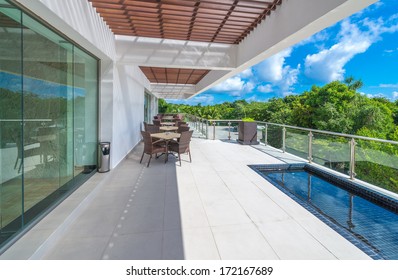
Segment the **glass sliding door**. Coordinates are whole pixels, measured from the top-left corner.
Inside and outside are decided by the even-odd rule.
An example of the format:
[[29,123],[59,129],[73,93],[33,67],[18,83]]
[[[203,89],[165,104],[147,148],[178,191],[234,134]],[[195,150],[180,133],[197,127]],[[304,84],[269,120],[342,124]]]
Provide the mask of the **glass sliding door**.
[[87,174],[95,169],[97,160],[98,126],[97,116],[98,114],[98,73],[97,75],[98,61],[81,50],[75,48],[74,57],[74,128],[75,160],[74,164],[75,168],[75,176]]
[[144,108],[144,121],[148,123],[151,121],[151,95],[146,92],[145,91]]
[[98,132],[98,60],[63,37],[7,1],[0,0],[0,175],[0,248],[10,238],[77,187],[96,171]]
[[22,119],[22,44],[21,11],[9,5],[7,2],[0,0],[0,171],[0,244],[18,231],[21,227],[23,223],[23,205],[22,163],[23,155],[29,153],[29,146],[24,152],[23,140]]
[[44,200],[50,196],[57,197],[58,189],[73,178],[73,161],[68,156],[68,152],[73,154],[73,109],[72,105],[73,97],[73,46],[61,37],[27,15],[23,13],[23,22],[24,26],[23,33],[23,73],[24,145],[36,145],[40,147],[37,154],[30,157],[25,157],[23,166],[24,178],[24,196],[25,220],[27,221],[36,216],[48,203]]

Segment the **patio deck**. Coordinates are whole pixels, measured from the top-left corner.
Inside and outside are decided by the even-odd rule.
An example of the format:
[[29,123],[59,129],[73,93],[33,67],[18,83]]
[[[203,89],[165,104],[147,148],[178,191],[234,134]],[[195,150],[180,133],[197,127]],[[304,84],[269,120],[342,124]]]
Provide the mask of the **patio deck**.
[[182,167],[171,155],[167,165],[162,159],[152,160],[150,167],[146,167],[147,157],[139,164],[143,146],[139,145],[114,169],[107,173],[97,173],[29,231],[2,255],[1,259],[189,259],[236,259],[307,259],[370,259],[368,256],[268,182],[246,165],[252,164],[276,163],[298,161],[293,157],[263,146],[256,148],[225,141],[194,138],[191,143],[193,163],[189,163],[187,154],[182,156]]

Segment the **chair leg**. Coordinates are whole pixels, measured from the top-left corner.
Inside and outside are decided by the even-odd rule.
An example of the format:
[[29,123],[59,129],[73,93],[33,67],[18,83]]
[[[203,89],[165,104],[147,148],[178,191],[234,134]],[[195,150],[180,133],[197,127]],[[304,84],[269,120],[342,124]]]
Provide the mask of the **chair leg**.
[[181,166],[182,166],[181,163],[181,156],[179,152],[178,154],[180,165]]
[[151,154],[149,159],[148,162],[147,166],[148,168],[152,157],[152,154]]
[[25,162],[21,159],[18,170],[18,173],[21,173],[22,166],[24,163]]
[[191,157],[191,155],[190,150],[188,151],[189,155],[190,162],[192,162]]
[[143,152],[141,157],[140,164],[141,164],[144,156],[144,152]]

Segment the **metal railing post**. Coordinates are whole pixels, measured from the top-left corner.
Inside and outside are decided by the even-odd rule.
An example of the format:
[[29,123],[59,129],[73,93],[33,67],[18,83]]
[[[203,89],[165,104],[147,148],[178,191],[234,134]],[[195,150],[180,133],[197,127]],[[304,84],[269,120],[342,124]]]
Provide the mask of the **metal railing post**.
[[212,122],[213,128],[213,140],[215,140],[216,126],[216,122],[214,121]]
[[208,120],[206,120],[206,139],[208,139]]
[[312,150],[313,138],[313,134],[311,130],[308,135],[309,139],[308,150],[308,157],[309,163],[312,163],[313,158],[312,155]]
[[286,150],[286,128],[287,127],[283,126],[282,133],[282,150],[284,154]]
[[228,125],[228,140],[230,141],[231,140],[231,136],[230,132],[231,128],[231,123],[229,120]]
[[267,143],[268,135],[268,124],[266,124],[265,127],[265,134],[264,139],[264,143],[267,147],[268,141]]
[[349,171],[350,179],[354,180],[356,175],[355,170],[355,150],[356,142],[354,138],[353,137],[349,143],[350,145],[350,162]]

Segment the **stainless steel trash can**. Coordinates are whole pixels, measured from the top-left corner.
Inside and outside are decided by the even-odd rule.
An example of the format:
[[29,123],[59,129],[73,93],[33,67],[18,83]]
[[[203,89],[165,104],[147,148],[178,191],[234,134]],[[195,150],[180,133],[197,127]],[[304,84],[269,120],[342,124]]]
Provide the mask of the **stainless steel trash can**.
[[98,146],[99,147],[98,154],[98,172],[102,173],[104,172],[108,172],[110,169],[110,142],[100,142]]

